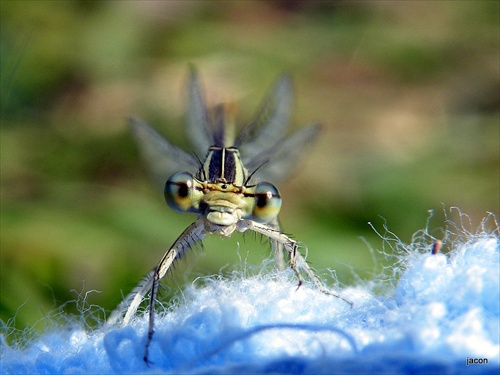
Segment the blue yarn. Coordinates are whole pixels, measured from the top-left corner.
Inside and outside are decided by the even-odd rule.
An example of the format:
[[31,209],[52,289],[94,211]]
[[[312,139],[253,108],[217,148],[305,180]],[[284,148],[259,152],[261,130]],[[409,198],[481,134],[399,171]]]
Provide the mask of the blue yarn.
[[[429,238],[421,232],[409,246],[394,238],[385,240],[398,257],[395,267],[385,270],[371,282],[352,287],[336,290],[355,303],[354,308],[333,297],[322,294],[307,283],[297,290],[296,281],[289,272],[263,274],[254,276],[234,275],[231,279],[208,278],[187,288],[182,297],[169,312],[159,312],[156,320],[155,333],[150,349],[151,366],[147,368],[142,359],[147,328],[147,316],[139,316],[126,327],[102,327],[93,331],[86,330],[82,324],[75,324],[45,333],[22,348],[7,345],[4,333],[1,343],[0,373],[5,374],[130,374],[145,373],[176,374],[180,373],[201,374],[269,373],[276,374],[346,374],[370,373],[429,374],[437,373],[498,374],[500,370],[500,262],[498,228],[493,231],[483,231],[477,234],[463,232],[448,241],[449,254],[431,254]],[[387,278],[396,286],[378,294]],[[467,363],[488,360],[487,364]]]

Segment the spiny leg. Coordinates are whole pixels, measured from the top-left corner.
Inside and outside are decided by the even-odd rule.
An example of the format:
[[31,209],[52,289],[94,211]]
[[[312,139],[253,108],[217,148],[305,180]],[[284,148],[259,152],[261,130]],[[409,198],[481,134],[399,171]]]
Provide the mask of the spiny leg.
[[160,268],[159,269],[159,265],[154,271],[154,276],[150,291],[149,310],[148,331],[145,345],[144,349],[143,358],[144,362],[149,366],[150,362],[148,357],[149,355],[149,348],[154,332],[154,310],[156,298],[160,277],[158,272]]
[[[279,271],[281,271],[285,269],[284,258],[284,251],[283,249],[284,245],[278,241],[273,239],[270,239],[273,251],[275,258],[276,266]],[[280,225],[278,220],[277,217],[267,224],[272,228],[272,229],[278,232],[280,232]]]
[[[303,269],[316,286],[322,293],[333,296],[349,304],[352,309],[355,303],[344,298],[337,293],[328,288],[322,283],[318,277],[309,266],[303,257],[298,250],[298,245],[296,241],[290,239],[289,246],[285,242],[284,247],[288,250],[291,246],[291,250],[289,250],[290,259],[290,263],[296,274],[299,274],[299,267]],[[299,287],[302,282],[301,278],[299,276]]]
[[298,250],[298,246],[297,242],[279,231],[277,231],[271,226],[254,222],[250,220],[241,220],[239,223],[239,230],[242,231],[249,229],[265,235],[271,239],[283,245],[288,254],[290,266],[296,275],[299,281],[298,287],[302,286],[303,280],[298,267],[302,268],[315,285],[321,292],[338,298],[349,304],[352,308],[354,303],[342,297],[338,294],[327,288],[320,280],[309,266]]
[[127,324],[135,314],[145,295],[149,292],[150,296],[148,311],[149,315],[148,333],[145,346],[144,361],[149,365],[148,354],[149,348],[154,332],[154,310],[158,286],[160,281],[170,269],[175,260],[180,259],[187,249],[188,249],[197,242],[202,240],[207,233],[205,230],[205,219],[198,219],[185,230],[176,240],[170,249],[166,252],[156,268],[147,275],[132,291],[111,315],[108,320],[108,324],[113,324],[117,322],[126,309],[125,316],[123,320],[123,324]]
[[153,270],[143,279],[138,284],[124,299],[110,315],[107,320],[107,324],[112,325],[116,324],[120,320],[122,316],[124,311],[127,311],[122,321],[123,326],[128,324],[138,308],[144,297],[149,291],[151,289],[152,283],[154,276],[155,270]]

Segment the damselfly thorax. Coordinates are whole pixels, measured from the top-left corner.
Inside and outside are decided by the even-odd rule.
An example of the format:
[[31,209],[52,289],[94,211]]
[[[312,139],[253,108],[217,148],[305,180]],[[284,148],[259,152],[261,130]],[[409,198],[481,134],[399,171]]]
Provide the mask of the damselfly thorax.
[[[148,350],[153,334],[155,300],[159,282],[171,268],[172,264],[196,243],[209,234],[218,233],[223,236],[231,236],[235,231],[244,232],[250,230],[268,237],[271,242],[279,270],[284,268],[284,253],[288,259],[288,263],[302,285],[302,271],[309,277],[320,291],[351,303],[326,287],[314,273],[298,250],[298,245],[295,240],[281,232],[277,217],[281,207],[282,201],[279,191],[270,181],[282,180],[294,166],[303,148],[317,137],[321,126],[317,124],[310,125],[289,136],[284,135],[290,112],[291,100],[291,81],[286,75],[278,81],[252,121],[245,127],[234,140],[228,136],[224,106],[216,106],[212,112],[207,109],[195,71],[191,70],[188,88],[190,104],[186,127],[191,139],[194,153],[189,153],[167,141],[149,125],[138,119],[130,119],[131,128],[153,175],[164,188],[164,197],[169,206],[177,211],[196,214],[197,218],[177,239],[165,254],[159,263],[124,300],[111,315],[107,322],[116,323],[123,316],[123,325],[132,319],[145,296],[149,293],[149,326],[143,359],[148,363]],[[165,176],[173,172],[165,183]],[[206,155],[201,161],[199,155]]]

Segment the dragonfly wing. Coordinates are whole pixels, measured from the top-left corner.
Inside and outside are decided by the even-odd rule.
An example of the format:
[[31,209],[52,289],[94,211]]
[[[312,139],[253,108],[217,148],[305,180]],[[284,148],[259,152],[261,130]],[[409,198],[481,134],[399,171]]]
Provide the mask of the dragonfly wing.
[[190,71],[188,86],[188,107],[186,127],[187,133],[196,154],[201,157],[205,155],[210,146],[214,145],[214,132],[209,112],[206,106],[198,76],[197,71],[192,67]]
[[249,173],[256,171],[252,178],[256,181],[268,181],[277,182],[285,180],[292,171],[307,147],[313,143],[317,139],[321,129],[321,124],[313,124],[303,128],[287,137],[280,140],[275,144],[266,150],[257,155],[245,165]]
[[244,163],[252,159],[265,150],[271,147],[282,138],[289,121],[293,99],[292,90],[292,82],[290,76],[284,74],[276,83],[270,93],[266,98],[257,113],[255,117],[239,134],[235,142],[235,146],[241,149]]
[[198,170],[200,165],[196,158],[179,147],[169,142],[148,124],[144,121],[134,117],[129,120],[129,125],[133,135],[140,147],[141,154],[153,179],[157,184],[163,190],[165,182],[172,173],[179,171],[187,171],[194,172]]

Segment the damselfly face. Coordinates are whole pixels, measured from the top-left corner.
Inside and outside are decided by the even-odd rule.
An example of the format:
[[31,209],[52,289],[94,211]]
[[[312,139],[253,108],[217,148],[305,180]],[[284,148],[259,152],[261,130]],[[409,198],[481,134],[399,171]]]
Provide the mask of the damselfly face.
[[[197,218],[177,239],[163,257],[159,264],[127,297],[124,301],[111,315],[108,322],[116,322],[125,310],[124,324],[132,318],[145,295],[150,292],[148,337],[143,360],[148,361],[148,349],[153,333],[154,303],[159,282],[169,270],[172,264],[197,242],[202,240],[207,234],[218,233],[228,237],[235,231],[243,232],[250,230],[266,236],[270,239],[279,269],[283,268],[284,262],[283,255],[285,250],[290,266],[302,285],[302,277],[299,269],[303,270],[322,292],[342,298],[325,287],[312,271],[298,251],[297,242],[281,232],[277,218],[282,202],[278,189],[270,181],[282,180],[294,166],[304,146],[313,141],[319,133],[320,126],[316,124],[305,127],[290,136],[284,136],[290,113],[292,92],[290,78],[286,76],[279,79],[253,119],[234,140],[230,136],[224,106],[218,105],[211,112],[206,106],[195,71],[191,70],[188,88],[189,94],[189,107],[186,129],[193,147],[193,153],[189,153],[167,141],[149,125],[137,118],[130,121],[131,127],[153,176],[164,189],[165,201],[176,211],[197,214]],[[205,155],[204,160],[200,160],[199,155]]]
[[[165,186],[165,199],[170,207],[180,212],[194,212],[206,218],[209,223],[220,226],[233,226],[242,218],[262,223],[266,223],[276,218],[281,207],[281,198],[276,187],[268,182],[260,182],[256,185],[248,186],[229,182],[225,179],[218,179],[213,182],[199,180],[187,172],[177,172],[168,179]],[[232,153],[237,153],[237,150],[232,150]]]

